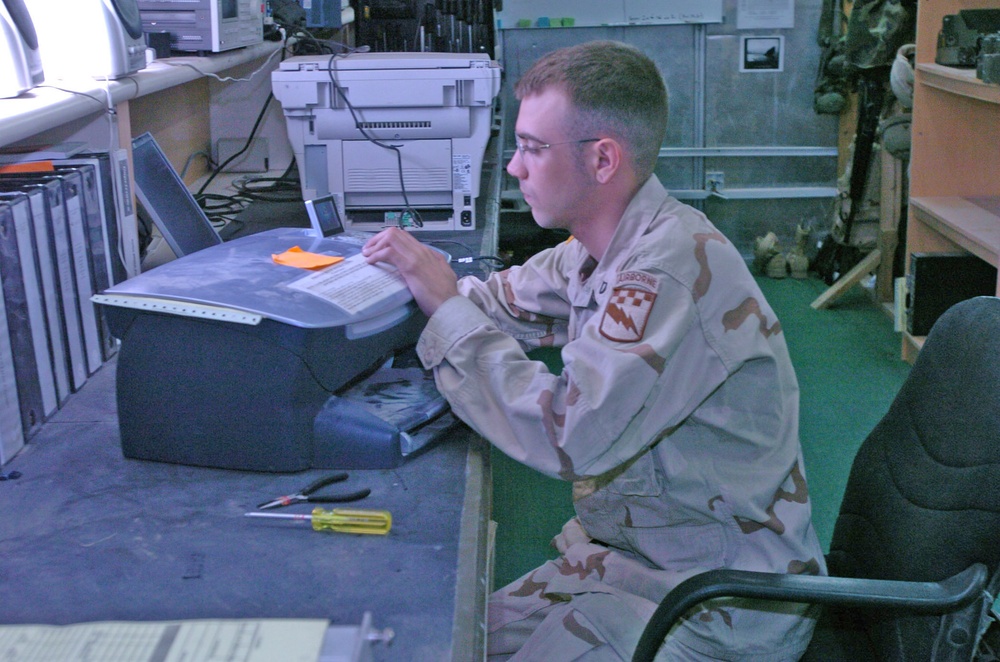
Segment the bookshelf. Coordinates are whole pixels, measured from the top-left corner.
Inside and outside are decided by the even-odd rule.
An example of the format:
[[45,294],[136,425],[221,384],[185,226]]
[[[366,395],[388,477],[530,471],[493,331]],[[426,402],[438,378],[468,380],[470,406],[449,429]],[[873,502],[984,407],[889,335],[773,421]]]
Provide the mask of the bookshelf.
[[[1000,265],[1000,179],[996,174],[1000,166],[1000,85],[988,85],[976,78],[974,70],[946,67],[935,63],[937,39],[944,16],[966,9],[1000,9],[1000,0],[921,0],[918,5],[916,62],[911,154],[911,182],[906,254],[907,270],[913,253],[966,251],[995,266]],[[913,362],[925,338],[904,333],[902,353],[904,359]]]

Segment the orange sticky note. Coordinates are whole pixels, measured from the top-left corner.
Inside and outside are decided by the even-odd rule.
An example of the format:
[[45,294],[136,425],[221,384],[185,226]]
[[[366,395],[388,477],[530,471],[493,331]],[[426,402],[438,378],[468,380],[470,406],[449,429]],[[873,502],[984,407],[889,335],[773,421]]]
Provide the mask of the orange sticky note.
[[304,251],[299,246],[295,246],[280,254],[272,254],[272,258],[276,263],[299,268],[312,270],[326,267],[337,263],[343,261],[344,257],[325,255]]

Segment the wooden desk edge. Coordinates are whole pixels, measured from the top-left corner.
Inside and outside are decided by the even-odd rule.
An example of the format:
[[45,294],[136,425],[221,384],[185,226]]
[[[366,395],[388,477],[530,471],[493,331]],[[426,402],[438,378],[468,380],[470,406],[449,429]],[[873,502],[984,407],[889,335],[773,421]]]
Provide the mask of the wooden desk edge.
[[492,499],[492,481],[490,463],[490,446],[486,440],[471,431],[466,463],[466,482],[459,536],[458,558],[451,660],[484,660],[486,648],[486,616],[488,596],[491,589],[492,541],[490,526]]

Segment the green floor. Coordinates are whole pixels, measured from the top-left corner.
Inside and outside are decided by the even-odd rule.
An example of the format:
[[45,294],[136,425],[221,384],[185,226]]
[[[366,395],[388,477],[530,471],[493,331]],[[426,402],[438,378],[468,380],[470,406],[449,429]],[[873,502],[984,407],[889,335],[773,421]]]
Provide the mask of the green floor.
[[[900,359],[900,336],[893,331],[891,320],[873,304],[867,293],[856,287],[824,311],[814,311],[809,304],[827,288],[820,280],[760,280],[762,289],[781,320],[801,387],[800,429],[812,499],[815,524],[823,547],[827,549],[852,458],[861,442],[885,411],[908,373],[910,366]],[[494,493],[493,514],[498,524],[495,569],[495,587],[501,587],[556,555],[549,541],[572,514],[570,485],[544,476],[522,466],[496,451],[492,452]],[[550,360],[551,354],[540,356]]]

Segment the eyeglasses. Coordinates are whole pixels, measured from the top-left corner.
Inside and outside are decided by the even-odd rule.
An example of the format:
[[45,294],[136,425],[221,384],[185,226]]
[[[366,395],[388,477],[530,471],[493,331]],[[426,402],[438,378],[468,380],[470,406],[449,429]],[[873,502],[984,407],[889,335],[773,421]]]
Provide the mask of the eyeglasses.
[[515,140],[515,147],[522,156],[526,155],[536,156],[546,149],[556,146],[568,144],[582,144],[602,140],[599,138],[590,138],[586,139],[567,141],[554,143],[534,144],[530,144]]

